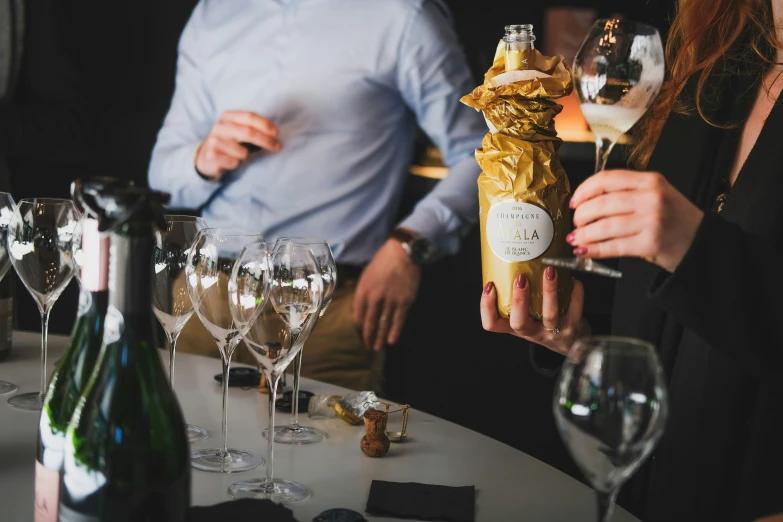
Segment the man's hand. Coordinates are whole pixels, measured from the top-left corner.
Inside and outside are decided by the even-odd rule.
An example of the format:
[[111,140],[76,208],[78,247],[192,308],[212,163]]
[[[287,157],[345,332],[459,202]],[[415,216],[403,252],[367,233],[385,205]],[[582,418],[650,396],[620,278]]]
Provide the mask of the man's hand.
[[421,277],[421,268],[412,262],[398,240],[390,239],[379,250],[361,275],[356,290],[353,303],[354,322],[366,348],[380,351],[387,345],[394,345],[400,336],[408,310],[416,297]]
[[238,168],[242,162],[246,160],[249,154],[248,149],[241,144],[251,144],[264,149],[275,152],[280,151],[281,145],[277,139],[278,129],[271,121],[255,113],[244,111],[228,111],[223,113],[197,151],[195,161],[196,170],[202,175],[213,180],[219,180],[225,172]]

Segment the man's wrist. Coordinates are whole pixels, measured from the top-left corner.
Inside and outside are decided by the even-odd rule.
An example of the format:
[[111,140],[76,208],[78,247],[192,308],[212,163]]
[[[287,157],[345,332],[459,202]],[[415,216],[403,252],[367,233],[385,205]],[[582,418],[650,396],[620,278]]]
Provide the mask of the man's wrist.
[[412,230],[402,227],[398,227],[391,232],[390,239],[398,242],[401,246],[412,262],[418,266],[429,264],[434,260],[435,254],[435,248],[429,240]]

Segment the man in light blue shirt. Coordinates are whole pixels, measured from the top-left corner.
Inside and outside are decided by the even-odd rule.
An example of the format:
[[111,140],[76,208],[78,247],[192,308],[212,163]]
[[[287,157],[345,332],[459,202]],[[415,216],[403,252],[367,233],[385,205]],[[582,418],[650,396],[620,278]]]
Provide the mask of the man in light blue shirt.
[[[181,36],[175,94],[152,155],[149,173],[150,186],[172,193],[172,206],[200,208],[211,227],[243,227],[261,230],[269,242],[280,236],[320,236],[330,244],[338,265],[359,278],[341,294],[344,306],[334,301],[322,322],[339,323],[338,350],[353,350],[353,361],[336,355],[336,346],[326,346],[321,356],[312,347],[325,327],[319,323],[305,354],[303,374],[355,388],[377,389],[377,370],[371,379],[372,354],[397,341],[409,306],[416,296],[423,263],[458,250],[461,236],[478,217],[476,180],[480,172],[473,155],[487,129],[479,114],[459,103],[459,98],[473,89],[473,80],[444,5],[438,0],[200,0]],[[449,173],[400,224],[394,222],[412,154],[418,124],[440,149]],[[353,377],[335,376],[339,369],[328,365],[350,366]]]

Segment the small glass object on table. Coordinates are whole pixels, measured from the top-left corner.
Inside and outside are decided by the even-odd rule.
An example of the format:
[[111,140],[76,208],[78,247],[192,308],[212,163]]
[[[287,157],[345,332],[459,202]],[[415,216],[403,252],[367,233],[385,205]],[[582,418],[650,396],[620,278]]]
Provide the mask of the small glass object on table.
[[31,411],[41,411],[48,387],[47,361],[48,320],[51,309],[78,269],[74,259],[74,239],[78,234],[77,228],[80,216],[70,199],[21,199],[8,225],[7,245],[11,261],[17,273],[37,304],[41,315],[42,331],[41,360],[41,384],[39,392],[21,394],[11,397],[7,402],[14,408]]
[[188,292],[197,315],[213,338],[221,355],[222,367],[222,444],[220,448],[201,449],[191,453],[191,463],[197,470],[220,473],[233,473],[252,470],[264,464],[264,458],[247,450],[227,449],[227,405],[230,362],[233,354],[244,333],[232,317],[229,304],[229,281],[235,261],[244,247],[252,243],[265,244],[260,233],[251,230],[237,229],[207,228],[199,231],[190,249],[185,273]]
[[[582,112],[596,138],[596,173],[605,169],[610,152],[622,135],[629,131],[653,103],[664,81],[665,67],[663,46],[658,31],[649,25],[617,19],[600,19],[595,22],[577,54],[573,66],[573,77]],[[615,278],[622,277],[621,272],[584,257],[569,258],[544,258],[543,262],[552,266],[582,271]]]
[[[10,265],[9,253],[7,247],[7,238],[8,226],[16,206],[11,195],[4,192],[0,192],[0,281],[7,275]],[[8,381],[0,380],[0,395],[6,395],[14,392],[18,390],[18,386]]]
[[578,339],[568,354],[555,388],[553,404],[555,420],[561,437],[568,451],[596,492],[598,504],[598,522],[606,522],[610,520],[616,495],[623,483],[633,474],[652,451],[663,433],[668,410],[668,402],[661,365],[654,347],[650,344],[636,339],[619,337],[598,337]]
[[[295,445],[319,442],[326,438],[326,433],[316,428],[309,426],[304,426],[299,423],[299,395],[300,379],[303,353],[303,349],[298,352],[293,362],[293,405],[291,421],[288,425],[275,426],[275,442]],[[330,247],[324,240],[316,238],[298,237],[280,238],[275,244],[291,243],[310,249],[315,258],[320,270],[324,288],[323,299],[317,317],[313,317],[314,323],[323,316],[332,300],[337,283],[336,266]],[[264,438],[268,437],[268,429],[263,431]]]
[[[205,221],[198,217],[183,215],[166,215],[166,229],[158,232],[156,240],[153,281],[153,312],[160,323],[168,340],[170,353],[169,375],[172,388],[174,387],[174,369],[176,342],[182,330],[195,311],[188,293],[184,276],[189,251],[199,230],[207,228]],[[207,429],[187,423],[186,427],[189,444],[208,439]]]
[[[237,323],[253,323],[245,334],[245,341],[251,353],[262,367],[269,383],[269,427],[274,427],[276,392],[281,375],[301,350],[312,329],[322,304],[324,287],[320,268],[309,248],[289,242],[280,242],[276,246],[269,259],[259,248],[254,252],[249,248],[236,263],[232,277],[231,292],[232,313]],[[246,498],[269,499],[276,502],[292,503],[308,499],[313,493],[307,486],[297,482],[274,477],[274,445],[276,437],[267,437],[267,459],[266,478],[241,481],[229,487],[228,492],[233,499]],[[249,303],[264,301],[263,290],[258,282],[261,278],[252,274],[263,272],[263,263],[267,263],[272,275],[269,279],[268,294],[268,304],[254,320],[248,317],[253,311]],[[247,307],[237,306],[243,302],[248,303]]]

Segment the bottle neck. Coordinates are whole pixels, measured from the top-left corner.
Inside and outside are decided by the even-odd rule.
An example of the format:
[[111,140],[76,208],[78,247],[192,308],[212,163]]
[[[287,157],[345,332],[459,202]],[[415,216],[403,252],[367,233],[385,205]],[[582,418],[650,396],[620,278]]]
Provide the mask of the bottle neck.
[[137,236],[115,233],[111,234],[111,256],[109,286],[110,293],[109,304],[125,316],[147,317],[152,318],[151,276],[153,272],[153,260],[155,241],[153,234]]
[[86,291],[94,293],[108,290],[110,241],[109,236],[103,237],[98,230],[98,220],[87,218],[82,223],[82,267],[80,277],[82,288]]

